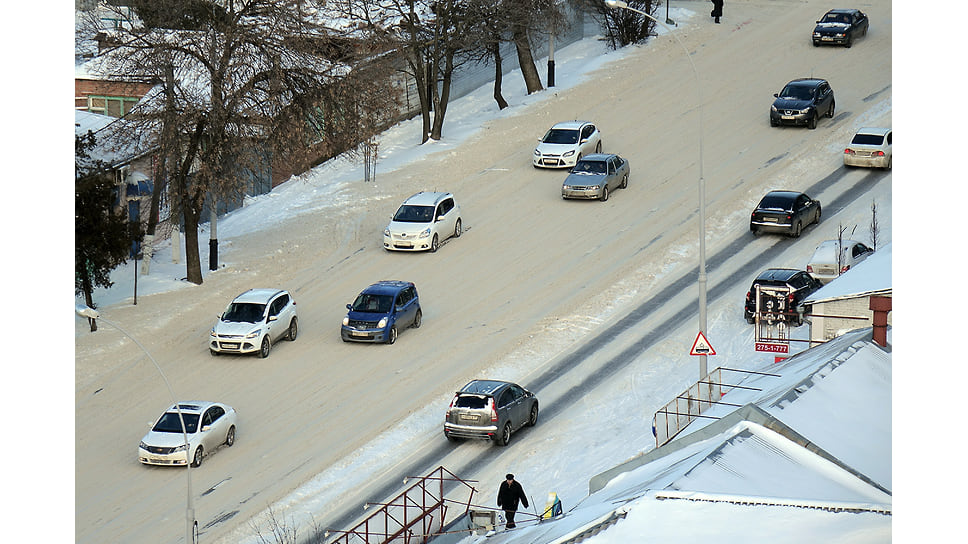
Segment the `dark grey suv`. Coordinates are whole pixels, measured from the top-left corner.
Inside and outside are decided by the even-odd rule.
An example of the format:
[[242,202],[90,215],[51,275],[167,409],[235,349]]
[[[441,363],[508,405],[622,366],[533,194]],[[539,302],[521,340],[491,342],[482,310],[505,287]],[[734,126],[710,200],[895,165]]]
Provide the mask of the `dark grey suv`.
[[[757,302],[759,302],[760,317],[770,322],[786,322],[798,326],[802,324],[802,316],[799,306],[808,296],[822,287],[822,283],[806,272],[794,269],[778,268],[771,268],[762,272],[754,279],[746,297],[744,309],[744,317],[749,324],[754,323],[757,309]],[[756,300],[759,293],[759,301]]]
[[444,436],[453,441],[467,438],[492,440],[501,446],[507,446],[513,432],[525,426],[535,426],[538,415],[538,401],[533,393],[514,383],[494,380],[474,380],[467,384],[457,392],[446,412],[444,427]]
[[825,79],[811,78],[801,78],[790,81],[781,92],[773,94],[775,98],[770,111],[770,126],[787,125],[805,125],[812,130],[816,128],[818,119],[822,116],[830,118],[834,117],[835,109],[834,93],[829,83]]

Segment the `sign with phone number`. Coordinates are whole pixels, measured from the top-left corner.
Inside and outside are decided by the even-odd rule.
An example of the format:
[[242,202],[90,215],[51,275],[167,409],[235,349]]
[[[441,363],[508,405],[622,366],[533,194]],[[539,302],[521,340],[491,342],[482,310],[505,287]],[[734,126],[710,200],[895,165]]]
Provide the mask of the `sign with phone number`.
[[789,345],[787,344],[767,343],[755,342],[755,351],[759,352],[782,353],[789,353]]

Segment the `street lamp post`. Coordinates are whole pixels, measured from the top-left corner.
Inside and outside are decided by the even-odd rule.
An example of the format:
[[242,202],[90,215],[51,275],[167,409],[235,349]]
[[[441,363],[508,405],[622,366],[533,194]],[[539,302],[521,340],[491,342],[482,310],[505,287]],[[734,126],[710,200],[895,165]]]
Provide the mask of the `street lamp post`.
[[197,524],[194,507],[191,480],[191,470],[190,447],[183,415],[180,409],[178,402],[167,378],[160,366],[147,349],[136,339],[115,323],[101,317],[97,311],[85,305],[76,305],[75,312],[79,316],[91,319],[99,319],[115,328],[136,344],[152,362],[164,381],[180,419],[185,446],[186,458],[187,494],[186,519],[186,543],[197,544]]
[[[610,8],[616,8],[627,9],[650,19],[664,27],[675,39],[682,48],[689,62],[696,80],[696,89],[699,96],[698,107],[699,126],[698,132],[699,170],[699,213],[700,223],[699,232],[700,236],[698,281],[699,285],[699,330],[706,338],[707,316],[707,285],[705,250],[705,183],[703,171],[703,135],[702,94],[699,76],[688,50],[671,28],[651,15],[642,11],[628,6],[626,2],[621,0],[605,0],[605,4]],[[706,355],[700,354],[700,380],[705,379],[708,373]]]

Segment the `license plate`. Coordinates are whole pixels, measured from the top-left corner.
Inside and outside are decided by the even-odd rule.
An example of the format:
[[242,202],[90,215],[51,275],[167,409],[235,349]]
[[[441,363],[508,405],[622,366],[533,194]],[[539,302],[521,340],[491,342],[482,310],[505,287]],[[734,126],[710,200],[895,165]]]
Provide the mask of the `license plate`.
[[833,37],[825,36],[820,39],[823,41],[833,41]]
[[784,120],[794,120],[795,118],[794,116],[790,115],[783,115],[780,117]]
[[769,217],[763,219],[766,222],[774,222],[774,223],[778,221],[777,218]]
[[368,333],[359,331],[352,331],[349,333],[353,336],[364,337],[368,336]]
[[238,349],[240,344],[236,343],[223,343],[225,342],[221,343],[221,347],[224,349]]
[[477,421],[481,418],[480,417],[479,415],[468,415],[462,414],[460,419],[467,421]]

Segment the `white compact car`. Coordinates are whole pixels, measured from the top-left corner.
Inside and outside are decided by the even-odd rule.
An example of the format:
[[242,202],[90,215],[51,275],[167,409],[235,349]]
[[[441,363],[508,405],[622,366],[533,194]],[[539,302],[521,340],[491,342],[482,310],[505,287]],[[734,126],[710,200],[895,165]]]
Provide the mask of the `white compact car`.
[[[187,465],[189,458],[193,467],[200,466],[204,455],[213,452],[223,444],[230,447],[234,444],[236,435],[236,412],[232,407],[218,402],[200,401],[187,401],[173,405],[153,424],[149,423],[150,429],[140,442],[138,450],[138,458],[141,463],[153,465]],[[186,451],[186,435],[188,448]]]
[[451,193],[439,192],[419,192],[408,198],[398,209],[384,231],[384,248],[389,251],[426,251],[435,252],[446,239],[460,237],[462,233],[462,222],[460,209]]
[[584,156],[602,151],[601,133],[592,122],[575,120],[555,124],[540,140],[533,153],[532,161],[533,167],[564,168],[572,168]]
[[848,146],[844,149],[843,160],[845,166],[854,166],[891,169],[892,165],[892,128],[872,128],[868,127],[859,129]]
[[806,268],[807,273],[823,283],[827,283],[861,262],[873,253],[872,249],[860,242],[853,240],[846,239],[841,241],[843,249],[838,259],[838,240],[827,240],[818,245]]
[[268,357],[272,345],[278,340],[284,338],[294,342],[298,332],[298,320],[294,301],[287,291],[276,289],[250,289],[237,297],[230,303],[211,330],[209,348],[212,355],[227,353],[241,354],[257,352],[261,358]]

